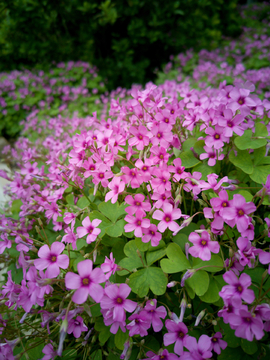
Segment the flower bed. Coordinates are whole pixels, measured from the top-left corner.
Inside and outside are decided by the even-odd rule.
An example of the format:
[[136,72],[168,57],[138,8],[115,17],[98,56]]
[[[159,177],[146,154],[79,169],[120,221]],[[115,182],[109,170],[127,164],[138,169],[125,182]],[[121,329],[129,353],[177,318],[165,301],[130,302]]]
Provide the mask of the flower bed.
[[254,70],[255,86],[236,65],[230,69],[235,78],[234,85],[221,82],[217,88],[212,76],[213,86],[193,88],[190,79],[168,80],[158,86],[149,82],[144,89],[134,85],[131,90],[118,89],[101,102],[99,112],[85,118],[76,115],[39,118],[36,111],[29,115],[25,124],[25,137],[18,140],[13,148],[5,147],[6,161],[16,169],[12,175],[1,173],[10,179],[9,194],[12,200],[1,218],[1,257],[7,269],[7,278],[2,287],[0,328],[1,336],[0,353],[4,359],[53,359],[59,357],[66,359],[207,359],[268,359],[270,354],[269,343],[270,318],[269,293],[270,184],[269,127],[269,104],[260,85],[270,86],[260,74],[263,70]]

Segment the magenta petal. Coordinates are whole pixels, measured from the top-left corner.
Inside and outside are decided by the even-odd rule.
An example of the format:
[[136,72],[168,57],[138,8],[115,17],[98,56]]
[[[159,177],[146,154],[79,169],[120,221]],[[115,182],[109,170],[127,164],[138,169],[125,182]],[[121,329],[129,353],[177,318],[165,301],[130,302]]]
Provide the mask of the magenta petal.
[[38,252],[38,256],[41,258],[49,258],[51,253],[51,252],[48,245],[43,245],[39,250]]
[[223,277],[224,281],[229,284],[232,285],[234,285],[238,283],[238,279],[234,273],[233,271],[229,271],[227,272],[223,275]]
[[253,291],[254,290],[248,289],[244,291],[243,290],[242,296],[241,294],[243,300],[248,303],[250,304],[254,301],[255,297],[255,295]]
[[43,270],[48,267],[51,263],[49,260],[42,258],[40,259],[35,259],[34,262],[34,266],[39,270]]
[[57,258],[57,262],[56,262],[59,267],[63,269],[67,269],[67,268],[69,264],[69,257],[67,255],[63,254],[61,256],[60,254]]
[[58,267],[57,263],[51,263],[51,264],[47,269],[45,275],[46,277],[50,278],[54,278],[58,276],[60,272],[59,265]]
[[92,272],[90,277],[91,281],[93,281],[95,283],[101,283],[106,281],[105,275],[104,275],[103,271],[99,268],[95,268]]
[[108,297],[109,296],[104,295],[100,302],[100,305],[102,309],[109,309],[113,308],[114,304],[114,301]]
[[81,287],[73,294],[72,301],[78,304],[81,304],[85,302],[86,301],[89,294],[88,289],[87,287]]
[[123,306],[126,311],[130,313],[134,311],[137,305],[137,303],[131,300],[128,300],[128,299],[124,301],[124,305]]
[[54,255],[58,255],[62,253],[65,248],[65,245],[63,243],[59,242],[55,241],[57,242],[52,243],[51,248],[51,253]]
[[167,346],[176,342],[177,338],[177,333],[173,332],[171,333],[167,333],[164,335],[164,339],[163,339],[165,347],[166,346]]
[[91,283],[89,287],[89,291],[90,295],[93,299],[95,301],[98,303],[100,302],[104,294],[104,290],[101,285],[93,283]]
[[[117,285],[115,284],[107,286],[104,290],[105,294],[111,299],[115,299],[117,298],[119,293],[119,289]],[[127,286],[129,285],[124,284]]]
[[127,284],[123,283],[122,282],[119,286],[119,295],[121,295],[121,297],[126,298],[127,298],[131,291],[131,289]]
[[76,229],[78,237],[81,238],[87,234],[88,233],[86,228],[82,227],[79,227]]
[[80,326],[76,326],[74,330],[73,329],[73,334],[75,338],[79,338],[81,334],[82,331],[81,330]]
[[83,227],[87,228],[88,227],[91,225],[91,222],[88,216],[82,221],[82,223]]
[[157,210],[153,213],[153,216],[152,214],[153,219],[162,220],[164,216],[164,213],[162,211],[158,210]]
[[208,351],[211,346],[211,342],[210,338],[206,335],[201,335],[198,342],[198,348],[201,352],[202,353],[203,353],[207,351]]
[[67,289],[76,289],[80,288],[81,284],[81,277],[78,275],[74,273],[70,272],[68,272],[65,277],[65,284]]
[[92,268],[93,264],[91,260],[87,259],[86,259],[77,264],[77,267],[79,275],[83,278],[86,277],[88,277],[92,270]]
[[125,312],[122,306],[118,306],[116,305],[113,310],[113,319],[114,321],[118,321],[121,322],[125,320],[126,316],[125,317]]
[[196,232],[191,232],[189,236],[189,240],[190,242],[195,243],[201,240],[199,234],[195,233]]
[[179,355],[182,355],[183,353],[183,341],[178,338],[175,344],[174,348],[174,352]]

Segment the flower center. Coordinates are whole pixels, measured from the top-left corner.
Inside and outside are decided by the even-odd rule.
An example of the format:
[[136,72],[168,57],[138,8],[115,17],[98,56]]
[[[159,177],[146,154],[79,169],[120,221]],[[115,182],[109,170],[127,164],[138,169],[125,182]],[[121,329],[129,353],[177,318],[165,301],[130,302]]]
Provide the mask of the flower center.
[[243,290],[242,286],[240,285],[238,285],[237,288],[238,292],[240,292],[240,294]]
[[232,127],[232,123],[230,121],[229,123],[228,121],[227,126],[231,128]]
[[228,206],[227,202],[224,201],[222,204],[222,207],[227,207]]
[[217,342],[217,338],[213,337],[212,340],[212,342]]
[[243,210],[241,208],[238,212],[239,217],[240,216],[243,216],[244,214]]
[[162,154],[158,157],[161,159],[164,159],[164,156]]
[[139,140],[142,140],[144,138],[142,137],[144,136],[140,135],[138,136]]
[[136,206],[140,206],[141,204],[141,203],[137,201],[135,204]]
[[159,132],[157,135],[157,138],[161,138],[161,134]]
[[181,330],[178,334],[179,338],[184,338],[185,335]]
[[90,170],[92,171],[96,169],[95,168],[92,164],[92,166],[90,166]]
[[220,139],[220,135],[219,134],[215,134],[214,138],[215,136],[215,139]]
[[141,220],[138,220],[137,222],[137,226],[138,224],[140,227],[141,223]]
[[147,167],[145,166],[143,166],[142,169],[143,171],[147,171]]
[[80,326],[80,322],[76,320],[75,319],[74,323],[76,326]]
[[207,243],[207,241],[206,240],[202,240],[201,243],[201,245],[205,246]]
[[123,303],[123,299],[119,297],[118,297],[116,301],[118,304],[122,304]]
[[133,176],[135,176],[135,172],[131,172],[131,176],[135,177]]
[[171,113],[171,114],[175,114],[173,113],[175,112],[172,108]]
[[245,319],[246,322],[250,323],[251,321],[251,319],[247,317]]
[[179,168],[177,171],[178,174],[182,174],[182,170]]
[[171,220],[170,216],[166,216],[165,218],[165,222],[169,222]]
[[140,323],[138,319],[135,319],[135,323],[138,324]]
[[150,232],[151,235],[154,235],[155,233],[152,229]]
[[56,262],[57,259],[56,256],[51,256],[51,260],[52,262]]
[[169,119],[167,118],[164,119],[165,123],[169,123]]
[[100,175],[99,173],[99,178],[102,178],[100,179],[104,178],[104,174],[102,172]]
[[238,101],[239,106],[240,105],[243,105],[244,103],[244,101],[241,97]]
[[89,278],[84,278],[82,281],[83,285],[89,285]]

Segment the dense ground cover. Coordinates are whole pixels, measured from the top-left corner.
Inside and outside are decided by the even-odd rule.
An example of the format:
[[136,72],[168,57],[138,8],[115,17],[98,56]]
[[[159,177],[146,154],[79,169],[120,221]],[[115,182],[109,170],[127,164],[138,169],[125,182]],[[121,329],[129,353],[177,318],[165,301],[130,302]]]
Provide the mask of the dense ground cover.
[[[1,291],[1,339],[0,354],[3,359],[53,359],[59,357],[66,359],[182,359],[268,359],[270,354],[269,343],[270,318],[269,293],[270,185],[269,126],[269,67],[260,67],[269,56],[269,18],[256,29],[246,28],[243,37],[220,50],[182,53],[173,58],[159,78],[159,87],[149,82],[144,89],[136,84],[129,90],[120,88],[99,98],[91,115],[64,113],[49,117],[35,109],[23,123],[23,135],[14,146],[5,148],[6,161],[13,169],[12,173],[1,175],[10,179],[9,193],[11,200],[1,217],[1,259],[8,272]],[[262,10],[269,13],[269,8],[264,5]]]

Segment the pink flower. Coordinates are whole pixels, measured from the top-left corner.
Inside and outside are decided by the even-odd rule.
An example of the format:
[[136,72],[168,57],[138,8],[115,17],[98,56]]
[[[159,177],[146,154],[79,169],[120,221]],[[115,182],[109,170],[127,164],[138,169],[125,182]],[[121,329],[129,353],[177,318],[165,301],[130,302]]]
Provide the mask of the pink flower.
[[263,330],[264,326],[262,320],[257,317],[255,319],[253,316],[247,309],[240,309],[238,314],[231,315],[229,318],[229,322],[231,326],[235,329],[235,335],[242,338],[246,339],[249,341],[253,341],[255,335],[256,340],[260,340],[264,335],[264,331]]
[[140,125],[139,126],[137,130],[137,128],[133,126],[129,128],[129,132],[135,137],[133,137],[128,140],[128,142],[131,147],[135,145],[136,146],[138,150],[143,150],[145,146],[148,146],[149,144],[149,137],[147,129],[144,126]]
[[237,277],[234,272],[231,270],[226,272],[223,276],[224,281],[230,285],[224,285],[219,294],[225,301],[230,300],[233,306],[240,308],[241,304],[242,304],[241,299],[250,304],[254,301],[255,297],[253,290],[247,288],[251,285],[251,279],[249,275],[242,273],[239,279]]
[[152,300],[148,300],[145,306],[141,312],[141,314],[145,315],[152,325],[153,328],[155,332],[159,332],[162,328],[163,327],[163,323],[160,318],[164,319],[166,317],[167,313],[167,312],[164,306],[156,307],[157,305],[157,301],[158,300],[154,299]]
[[148,335],[147,331],[150,327],[151,325],[149,321],[145,315],[141,313],[137,314],[134,314],[129,317],[130,322],[131,321],[127,326],[128,331],[129,329],[129,336],[132,336],[137,334],[141,336],[141,337],[146,336]]
[[209,350],[214,350],[217,354],[221,354],[221,347],[224,350],[227,346],[227,342],[221,339],[222,338],[222,334],[220,332],[216,332],[211,338],[211,349]]
[[78,237],[81,238],[87,234],[86,242],[89,244],[92,242],[94,242],[101,231],[102,230],[96,227],[101,223],[101,220],[97,219],[95,219],[91,222],[88,216],[82,222],[83,227],[78,227],[77,230]]
[[220,248],[219,243],[216,241],[212,241],[210,237],[210,235],[207,231],[203,231],[201,235],[201,237],[196,233],[194,232],[190,233],[189,237],[189,241],[193,243],[193,247],[189,248],[189,252],[192,256],[201,258],[202,260],[207,261],[211,259],[211,252],[216,253],[218,253]]
[[39,259],[35,259],[34,262],[36,269],[41,270],[47,269],[45,275],[45,276],[49,278],[53,278],[58,276],[60,272],[60,268],[67,269],[69,264],[69,260],[68,256],[64,254],[60,255],[63,251],[66,246],[62,243],[58,242],[54,242],[51,246],[51,250],[48,245],[45,245],[40,248],[38,252]]
[[158,226],[158,230],[162,233],[168,228],[172,231],[174,231],[174,232],[178,230],[179,226],[174,220],[179,219],[182,215],[181,210],[179,209],[173,209],[173,206],[169,203],[164,203],[163,208],[163,212],[160,210],[156,210],[153,214],[153,218],[161,221],[159,222]]
[[199,360],[208,359],[212,357],[211,346],[211,339],[206,335],[201,335],[198,341],[198,344],[196,338],[190,336],[186,341],[185,347],[190,351],[190,353],[186,352],[184,352],[182,356],[179,358],[182,360]]
[[72,297],[72,301],[78,304],[84,303],[87,299],[88,295],[92,297],[94,301],[98,302],[102,299],[104,292],[103,288],[99,284],[106,281],[105,275],[100,268],[95,268],[93,271],[93,264],[91,260],[88,259],[78,263],[77,268],[80,275],[70,272],[67,273],[65,279],[65,284],[68,289],[76,289],[76,290]]
[[102,309],[111,310],[113,311],[113,320],[119,322],[125,321],[126,317],[125,310],[131,313],[136,309],[137,303],[133,301],[126,299],[131,292],[131,288],[126,284],[122,284],[118,285],[116,284],[107,286],[104,290],[104,295],[101,300],[100,305]]
[[105,196],[105,202],[109,201],[111,198],[111,202],[112,204],[116,203],[119,194],[123,192],[125,188],[125,183],[118,177],[114,177],[112,181],[108,184],[109,189],[111,189]]
[[149,228],[150,226],[150,220],[148,219],[143,219],[144,215],[145,217],[145,212],[141,209],[140,209],[136,212],[136,216],[127,215],[127,216],[123,219],[129,223],[127,224],[126,224],[124,228],[125,232],[130,232],[134,231],[134,235],[137,237],[142,237],[143,231],[145,228]]
[[165,324],[167,329],[169,332],[164,335],[164,345],[167,346],[171,344],[175,343],[174,348],[174,352],[179,355],[183,355],[183,346],[186,346],[187,339],[189,338],[189,335],[187,335],[188,331],[188,329],[184,323],[180,322],[176,323],[175,321],[171,320],[166,320]]
[[247,204],[245,199],[242,195],[238,194],[234,194],[232,202],[232,206],[234,207],[235,211],[235,217],[234,217],[237,228],[240,233],[241,233],[247,229],[249,225],[249,219],[248,214],[252,213],[256,211],[256,205],[252,202],[248,202]]
[[75,338],[79,338],[80,337],[82,332],[87,331],[88,329],[84,323],[82,318],[79,316],[77,316],[76,319],[71,319],[68,324],[68,326],[67,333],[69,334],[73,333],[73,334]]
[[115,273],[116,270],[117,272],[118,266],[119,265],[115,264],[115,259],[113,258],[113,254],[111,251],[110,255],[110,259],[109,260],[107,256],[105,256],[105,261],[102,265],[101,263],[101,269],[105,274],[106,279],[109,279],[111,275]]
[[142,210],[144,213],[145,215],[145,211],[150,211],[151,209],[151,205],[149,202],[149,201],[144,202],[145,196],[142,194],[136,194],[134,197],[134,199],[131,195],[127,195],[125,199],[125,202],[130,205],[129,207],[125,208],[125,211],[130,215],[136,214],[138,210]]
[[204,150],[207,152],[205,153],[200,154],[200,159],[203,160],[208,158],[208,164],[209,166],[213,166],[216,164],[216,160],[223,160],[225,155],[224,154],[220,154],[220,150],[216,150],[211,147],[205,146],[204,145]]
[[162,236],[157,230],[157,229],[156,225],[152,224],[151,224],[149,228],[145,229],[144,230],[144,234],[142,238],[142,242],[146,243],[150,241],[151,241],[151,246],[158,246],[159,243],[162,237]]

